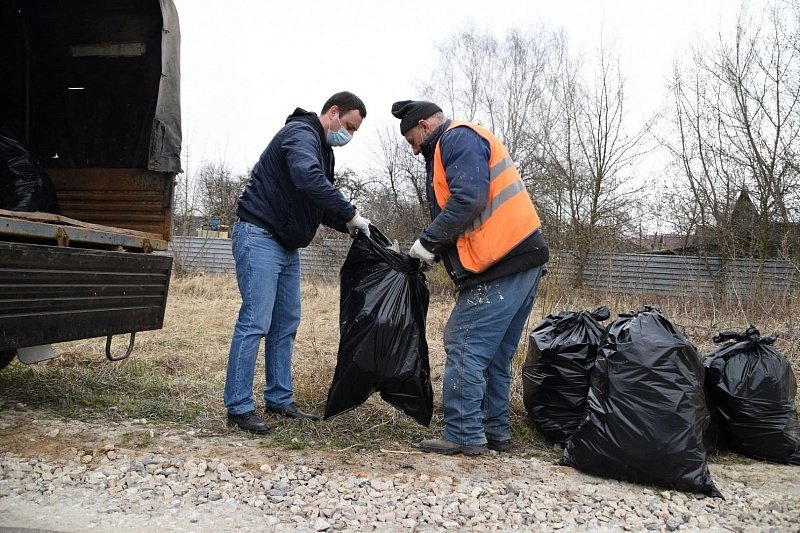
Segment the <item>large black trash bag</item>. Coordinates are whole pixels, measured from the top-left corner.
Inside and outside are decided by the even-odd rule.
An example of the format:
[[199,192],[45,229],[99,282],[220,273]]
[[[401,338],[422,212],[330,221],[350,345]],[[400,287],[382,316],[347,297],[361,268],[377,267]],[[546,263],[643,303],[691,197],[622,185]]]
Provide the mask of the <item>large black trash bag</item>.
[[713,339],[715,343],[727,343],[708,354],[704,360],[706,371],[705,383],[710,407],[716,411],[719,428],[723,441],[730,450],[750,457],[783,463],[800,464],[800,425],[795,405],[797,389],[796,379],[789,360],[772,347],[775,337],[762,337],[757,329],[751,325],[744,333],[728,331],[722,332]]
[[599,346],[605,330],[600,322],[608,319],[610,315],[608,308],[599,306],[594,312],[584,311],[577,312],[567,311],[549,315],[530,333],[528,350],[523,369],[523,400],[530,421],[550,442],[565,443],[581,422],[585,408],[591,375]]
[[340,339],[336,369],[328,395],[324,418],[328,419],[363,404],[373,392],[378,391],[382,399],[400,409],[422,425],[429,426],[433,411],[433,397],[425,329],[429,292],[423,264],[418,260],[387,248],[392,243],[377,228],[370,226],[371,237],[357,233],[341,270],[340,307]]
[[721,497],[711,479],[706,462],[706,451],[703,439],[709,420],[703,389],[703,365],[694,345],[654,308],[646,307],[642,312],[623,314],[610,325],[597,356],[583,420],[566,445],[561,462],[592,474]]

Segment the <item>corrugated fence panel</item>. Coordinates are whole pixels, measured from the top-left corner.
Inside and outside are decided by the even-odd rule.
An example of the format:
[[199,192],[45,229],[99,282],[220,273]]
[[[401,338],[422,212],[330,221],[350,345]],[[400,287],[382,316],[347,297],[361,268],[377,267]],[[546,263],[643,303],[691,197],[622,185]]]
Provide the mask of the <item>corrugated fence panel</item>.
[[[227,239],[218,239],[199,237],[175,236],[170,244],[170,253],[174,258],[176,269],[188,272],[198,272],[218,274],[235,272],[235,263],[232,253],[231,241]],[[304,277],[335,278],[339,276],[339,271],[350,247],[350,239],[324,239],[321,244],[315,244],[300,250],[301,272]]]
[[219,274],[235,272],[235,263],[232,254],[231,243],[230,239],[215,239],[200,237],[177,236],[172,239],[169,249],[173,256],[176,270],[186,272],[198,272]]
[[[595,253],[590,255],[584,270],[584,284],[589,287],[622,292],[646,292],[664,294],[697,294],[704,295],[721,294],[744,296],[752,291],[791,292],[797,287],[797,271],[791,262],[768,259],[760,273],[758,261],[743,259],[728,260],[726,264],[721,258],[708,258],[689,256],[662,256],[642,254],[613,254]],[[577,258],[574,253],[562,254],[561,261],[562,274],[573,281],[577,273]]]
[[[743,259],[728,260],[727,265],[722,259],[687,256],[669,256],[636,254],[591,253],[584,269],[584,283],[586,287],[619,292],[643,292],[670,295],[703,295],[724,294],[742,297],[755,290],[774,292],[791,292],[797,289],[797,270],[789,261],[767,260],[760,275],[758,261]],[[175,260],[175,268],[190,272],[221,273],[234,273],[235,269],[230,240],[177,236],[171,241],[170,250]],[[350,246],[350,239],[327,239],[300,250],[302,275],[306,277],[337,278]],[[577,255],[570,251],[551,255],[550,271],[571,284],[577,274]],[[400,245],[406,251],[410,245]]]

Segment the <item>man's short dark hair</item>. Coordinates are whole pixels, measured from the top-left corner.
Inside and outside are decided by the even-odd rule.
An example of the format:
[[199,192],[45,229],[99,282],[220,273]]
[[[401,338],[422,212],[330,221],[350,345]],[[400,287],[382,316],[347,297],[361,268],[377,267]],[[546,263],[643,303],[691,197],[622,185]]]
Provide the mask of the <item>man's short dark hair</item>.
[[354,109],[358,110],[362,119],[366,118],[367,113],[366,108],[362,100],[351,92],[343,91],[335,94],[328,99],[324,105],[322,110],[322,114],[326,113],[332,106],[336,105],[339,109],[340,116]]

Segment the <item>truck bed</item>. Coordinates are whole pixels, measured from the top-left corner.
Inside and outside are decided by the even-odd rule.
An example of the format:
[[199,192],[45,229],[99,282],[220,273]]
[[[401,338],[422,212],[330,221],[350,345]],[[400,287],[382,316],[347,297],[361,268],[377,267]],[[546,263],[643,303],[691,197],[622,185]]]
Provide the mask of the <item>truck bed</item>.
[[162,328],[172,264],[172,257],[149,252],[167,250],[167,242],[155,234],[88,223],[62,216],[43,213],[28,213],[0,210],[0,351],[65,341]]

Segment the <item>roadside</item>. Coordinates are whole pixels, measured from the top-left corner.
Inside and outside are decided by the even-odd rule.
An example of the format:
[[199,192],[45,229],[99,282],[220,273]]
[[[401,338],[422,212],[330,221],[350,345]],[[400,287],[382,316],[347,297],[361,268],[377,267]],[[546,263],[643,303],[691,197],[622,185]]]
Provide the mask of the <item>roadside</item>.
[[275,446],[271,439],[253,439],[241,433],[155,424],[142,419],[77,421],[21,404],[0,404],[0,526],[68,531],[240,531],[417,530],[465,529],[481,531],[527,529],[583,531],[699,530],[752,531],[794,531],[800,521],[800,486],[797,482],[797,467],[760,463],[729,455],[709,466],[724,500],[597,478],[557,464],[558,454],[534,453],[518,441],[512,453],[471,458],[422,454],[406,444],[375,450],[312,448],[293,450]]

